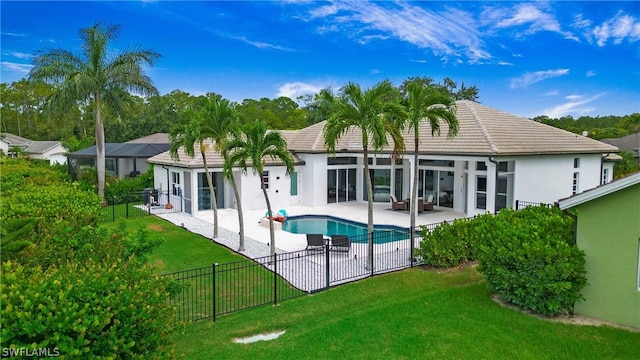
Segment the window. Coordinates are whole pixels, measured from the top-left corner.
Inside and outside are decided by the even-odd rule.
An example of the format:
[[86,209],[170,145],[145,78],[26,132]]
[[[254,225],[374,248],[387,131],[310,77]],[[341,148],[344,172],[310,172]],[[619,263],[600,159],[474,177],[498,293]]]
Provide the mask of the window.
[[269,189],[269,171],[264,171],[262,174],[262,180],[264,184],[264,189]]
[[609,169],[607,168],[603,168],[602,180],[602,184],[605,184],[609,182]]
[[573,175],[573,181],[572,190],[572,194],[577,194],[579,191],[579,174],[578,172],[574,172]]
[[476,176],[476,209],[486,209],[487,187],[487,176]]
[[487,169],[486,163],[484,162],[476,162],[476,170],[479,171],[486,171]]
[[574,168],[576,169],[580,168],[580,158],[574,158]]
[[291,181],[290,186],[290,195],[294,196],[298,195],[297,186],[298,188],[297,177],[297,172],[292,172],[290,177]]
[[171,186],[172,190],[172,194],[177,196],[181,196],[180,183],[180,174],[177,172],[171,172],[171,176],[172,182]]
[[428,166],[447,167],[454,167],[454,161],[444,160],[430,160],[426,159],[428,160],[419,160],[419,165],[422,166]]
[[105,170],[107,173],[115,175],[116,173],[116,159],[114,158],[106,158],[105,161]]
[[391,159],[389,158],[377,158],[376,161],[376,165],[391,165]]
[[327,160],[327,165],[340,165],[357,164],[357,158],[355,157],[338,157],[332,158],[334,157],[328,157]]

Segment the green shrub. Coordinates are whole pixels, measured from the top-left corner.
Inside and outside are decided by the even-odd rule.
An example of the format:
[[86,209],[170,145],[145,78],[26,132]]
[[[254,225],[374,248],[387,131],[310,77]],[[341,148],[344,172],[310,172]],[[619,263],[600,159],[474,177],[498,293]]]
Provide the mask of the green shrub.
[[472,243],[472,238],[470,232],[473,225],[471,221],[464,219],[456,220],[451,224],[444,223],[432,230],[425,227],[421,227],[421,234],[422,240],[416,252],[418,257],[422,258],[425,264],[436,267],[454,267],[470,260],[475,259],[475,249]]
[[474,236],[478,246],[479,269],[484,275],[489,285],[503,300],[544,315],[551,316],[571,311],[574,303],[582,299],[580,291],[586,284],[586,275],[584,253],[573,244],[574,221],[558,209],[541,206],[528,208],[518,211],[503,208],[497,216],[492,217],[484,216],[480,217],[474,230]]
[[[77,183],[72,184],[54,170],[25,162],[6,162],[2,159],[0,210],[3,259],[0,286],[0,319],[0,347],[57,348],[60,355],[77,358],[173,358],[173,350],[170,345],[171,321],[174,311],[166,305],[166,300],[176,288],[175,284],[153,275],[151,266],[145,265],[145,257],[159,244],[148,239],[146,230],[140,229],[132,235],[122,226],[112,233],[96,226],[101,203],[95,193],[83,190]],[[5,245],[6,240],[20,252],[7,256]],[[3,192],[8,185],[13,187],[10,192]]]

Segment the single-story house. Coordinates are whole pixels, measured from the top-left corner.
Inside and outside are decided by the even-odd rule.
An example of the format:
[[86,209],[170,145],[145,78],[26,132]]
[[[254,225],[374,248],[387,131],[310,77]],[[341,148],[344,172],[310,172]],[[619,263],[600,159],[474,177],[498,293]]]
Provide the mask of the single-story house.
[[[105,165],[106,173],[120,178],[129,177],[134,177],[141,173],[146,172],[149,166],[147,159],[158,154],[168,151],[170,147],[169,135],[165,133],[159,133],[122,143],[105,143]],[[96,146],[93,146],[68,154],[68,166],[70,175],[74,178],[81,172],[83,168],[95,168],[97,155]]]
[[[613,163],[607,160],[609,155],[618,151],[616,147],[524,118],[516,116],[470,101],[456,101],[456,114],[459,124],[459,132],[455,138],[447,138],[448,127],[443,123],[441,137],[432,137],[428,122],[423,122],[420,131],[418,196],[425,198],[433,194],[436,206],[463,212],[469,216],[515,207],[516,200],[549,203],[611,181],[613,172]],[[277,163],[269,163],[263,176],[268,180],[270,197],[274,208],[283,208],[290,204],[301,204],[314,207],[336,202],[367,201],[364,177],[363,162],[368,160],[374,187],[374,202],[389,202],[391,193],[399,199],[409,197],[413,175],[413,131],[404,132],[408,150],[402,158],[391,160],[391,145],[364,160],[359,129],[355,129],[344,135],[337,144],[335,156],[328,154],[324,146],[323,128],[326,122],[321,122],[299,130],[282,130],[289,149],[296,157],[296,170],[291,177],[286,177],[284,167]],[[167,152],[147,159],[154,165],[155,187],[181,194],[185,199],[187,212],[206,209],[202,201],[208,191],[201,156],[191,158],[182,153],[178,161],[172,159]],[[249,174],[245,178],[237,170],[234,177],[238,180],[244,210],[267,208],[260,190],[259,175]],[[222,180],[222,163],[220,155],[211,150],[206,155],[214,176],[219,208],[236,208],[230,184]]]
[[8,133],[2,133],[0,136],[0,151],[10,157],[14,157],[19,155],[13,151],[19,148],[19,152],[29,156],[30,158],[37,159],[49,160],[50,164],[65,164],[67,150],[60,141],[36,141]]
[[626,151],[632,154],[636,160],[636,162],[640,167],[640,132],[637,133],[618,138],[612,138],[602,139],[601,141],[608,144],[618,147],[620,151]]
[[559,209],[577,208],[577,221],[576,244],[585,254],[588,284],[583,290],[584,301],[575,304],[575,313],[640,329],[640,172],[590,190],[559,201]]

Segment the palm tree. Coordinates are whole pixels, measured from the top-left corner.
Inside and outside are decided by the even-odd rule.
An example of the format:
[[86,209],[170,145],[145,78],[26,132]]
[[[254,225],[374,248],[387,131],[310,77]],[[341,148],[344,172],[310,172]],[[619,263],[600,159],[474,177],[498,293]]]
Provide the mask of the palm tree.
[[[262,119],[252,123],[248,123],[243,126],[238,134],[227,142],[225,147],[224,152],[228,153],[228,159],[225,165],[228,169],[238,166],[245,175],[247,172],[247,165],[251,166],[253,170],[253,174],[257,174],[260,178],[261,186],[267,207],[267,212],[269,215],[273,214],[263,176],[262,176],[267,158],[274,160],[280,160],[286,168],[286,174],[289,175],[294,171],[294,161],[290,152],[288,151],[286,142],[281,133],[277,131],[268,131],[266,123]],[[269,216],[270,230],[270,253],[272,257],[275,253],[275,234],[273,222],[273,216]]]
[[217,97],[213,98],[207,96],[204,101],[204,117],[206,126],[211,137],[214,142],[214,149],[221,154],[224,160],[223,177],[231,183],[236,200],[239,224],[239,246],[238,251],[244,251],[244,230],[242,204],[237,184],[233,175],[232,166],[226,166],[230,155],[225,150],[225,144],[231,137],[236,135],[239,129],[239,117],[237,111],[228,100]]
[[214,217],[214,227],[213,238],[217,238],[219,232],[217,206],[217,201],[215,191],[213,184],[206,157],[206,153],[213,144],[211,129],[207,127],[204,112],[193,108],[189,108],[182,112],[182,116],[188,120],[184,123],[176,125],[170,130],[169,135],[171,143],[170,150],[171,157],[175,160],[179,160],[179,149],[182,148],[185,154],[191,157],[195,156],[196,145],[202,158],[209,190],[210,192],[210,199]]
[[121,113],[123,104],[122,95],[126,92],[131,92],[145,96],[159,94],[151,80],[143,71],[142,65],[152,65],[161,56],[154,51],[143,49],[128,50],[117,54],[112,53],[107,45],[119,35],[120,29],[119,25],[104,25],[96,22],[93,26],[80,30],[80,37],[83,42],[82,51],[79,55],[63,49],[53,49],[45,53],[38,54],[33,60],[33,67],[29,74],[29,79],[33,81],[41,80],[59,85],[48,101],[50,107],[63,110],[73,106],[80,102],[93,101],[96,140],[98,187],[98,196],[104,198],[105,168],[105,147],[104,128],[102,115],[107,108],[114,114]]
[[348,132],[358,128],[361,132],[364,161],[365,182],[367,191],[369,246],[367,264],[367,269],[373,269],[373,194],[368,162],[370,147],[376,152],[388,145],[388,134],[392,139],[394,146],[394,155],[404,151],[404,141],[397,126],[390,119],[401,119],[405,117],[403,107],[393,100],[395,91],[390,82],[384,81],[363,92],[359,85],[349,82],[340,89],[339,98],[334,102],[332,114],[327,121],[323,129],[326,149],[331,154],[335,154],[336,144],[341,137]]
[[417,81],[412,81],[407,86],[407,92],[405,102],[407,116],[405,120],[407,126],[413,130],[414,136],[414,164],[411,196],[410,203],[410,229],[414,230],[417,207],[418,177],[418,167],[419,163],[418,159],[420,135],[419,133],[420,125],[423,121],[428,121],[431,129],[432,136],[440,135],[440,121],[444,121],[448,126],[448,136],[453,137],[457,135],[458,131],[458,122],[455,113],[455,102],[449,94],[438,90],[434,86],[425,85]]

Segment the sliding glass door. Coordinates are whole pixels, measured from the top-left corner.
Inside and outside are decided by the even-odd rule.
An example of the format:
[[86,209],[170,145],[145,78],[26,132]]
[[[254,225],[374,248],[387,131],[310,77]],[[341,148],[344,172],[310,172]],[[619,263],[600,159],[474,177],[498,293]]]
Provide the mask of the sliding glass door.
[[356,169],[330,169],[327,173],[327,202],[330,203],[352,201],[356,201]]

